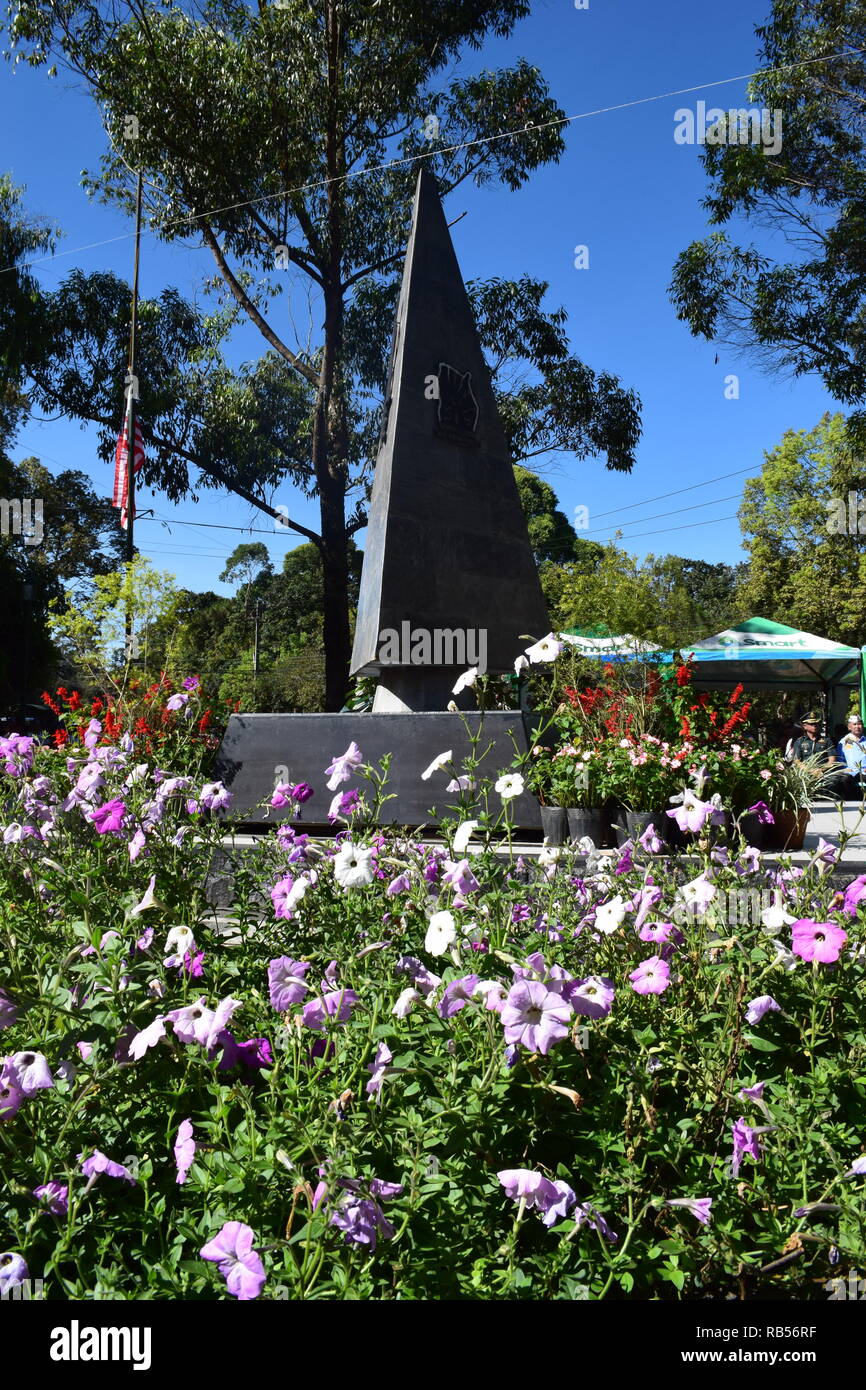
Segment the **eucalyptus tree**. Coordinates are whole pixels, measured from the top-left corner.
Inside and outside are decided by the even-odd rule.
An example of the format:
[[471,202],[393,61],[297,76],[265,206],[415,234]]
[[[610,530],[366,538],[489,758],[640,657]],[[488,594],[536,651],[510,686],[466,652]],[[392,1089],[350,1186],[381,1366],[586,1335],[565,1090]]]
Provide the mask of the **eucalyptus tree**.
[[[491,37],[508,37],[530,8],[528,0],[260,0],[254,8],[237,0],[108,0],[8,0],[15,61],[62,65],[86,83],[102,110],[109,146],[99,171],[84,180],[94,195],[131,211],[136,170],[143,174],[147,223],[165,241],[203,244],[213,256],[219,325],[203,319],[198,342],[191,324],[186,379],[195,389],[155,401],[166,382],[141,378],[141,416],[152,443],[145,477],[179,499],[200,484],[227,487],[314,544],[322,557],[327,706],[338,709],[345,689],[349,652],[348,541],[365,524],[364,497],[370,480],[395,284],[403,253],[417,160],[428,158],[444,195],[468,179],[519,189],[533,170],[563,153],[562,116],[537,68],[520,59],[504,70],[460,73],[456,61]],[[477,289],[480,311],[488,316],[487,350],[495,360],[497,348],[534,370],[531,380],[511,381],[508,420],[515,439],[531,458],[552,447],[583,455],[605,452],[609,467],[629,469],[639,433],[636,398],[609,375],[596,376],[568,352],[561,312],[542,312],[543,287],[529,279]],[[267,347],[258,363],[234,374],[217,348],[224,325],[242,319],[256,326]],[[319,530],[304,525],[269,496],[286,479],[319,503]],[[179,304],[164,309],[183,318]]]

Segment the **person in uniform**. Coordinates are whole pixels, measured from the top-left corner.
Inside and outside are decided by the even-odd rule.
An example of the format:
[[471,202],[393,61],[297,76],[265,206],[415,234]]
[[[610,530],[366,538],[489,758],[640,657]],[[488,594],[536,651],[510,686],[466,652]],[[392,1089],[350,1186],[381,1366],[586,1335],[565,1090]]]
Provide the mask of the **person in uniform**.
[[840,762],[844,762],[853,785],[852,795],[862,795],[866,787],[866,735],[860,714],[855,712],[848,716],[847,731],[837,744],[837,752]]

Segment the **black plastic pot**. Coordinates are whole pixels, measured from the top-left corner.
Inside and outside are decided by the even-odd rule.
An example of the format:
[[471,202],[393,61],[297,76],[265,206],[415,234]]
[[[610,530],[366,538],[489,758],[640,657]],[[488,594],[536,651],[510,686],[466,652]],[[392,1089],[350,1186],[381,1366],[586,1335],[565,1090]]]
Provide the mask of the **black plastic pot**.
[[596,848],[600,848],[605,840],[607,827],[605,814],[602,808],[567,808],[568,835],[570,840],[573,844],[583,838],[588,838],[592,840]]
[[540,809],[542,832],[549,846],[561,846],[566,843],[568,836],[568,823],[566,809],[562,807],[542,805]]

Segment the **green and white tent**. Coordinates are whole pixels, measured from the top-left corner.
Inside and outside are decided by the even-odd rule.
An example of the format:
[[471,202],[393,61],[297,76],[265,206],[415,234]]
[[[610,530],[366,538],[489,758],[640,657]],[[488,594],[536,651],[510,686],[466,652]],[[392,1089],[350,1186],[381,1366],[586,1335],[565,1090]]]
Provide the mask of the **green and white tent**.
[[775,689],[800,687],[826,690],[834,686],[861,687],[866,659],[866,650],[848,646],[762,618],[757,617],[682,649],[682,656],[694,656],[696,683],[717,688],[731,688],[741,682],[752,688]]

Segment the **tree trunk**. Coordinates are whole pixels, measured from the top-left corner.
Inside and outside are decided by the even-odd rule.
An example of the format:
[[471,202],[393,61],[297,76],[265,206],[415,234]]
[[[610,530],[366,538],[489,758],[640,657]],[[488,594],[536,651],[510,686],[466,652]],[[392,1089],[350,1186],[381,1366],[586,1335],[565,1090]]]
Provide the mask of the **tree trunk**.
[[320,497],[321,537],[324,600],[325,708],[330,712],[339,710],[344,702],[348,682],[350,655],[347,538],[345,512],[348,443],[345,390],[342,366],[344,319],[343,259],[344,207],[342,178],[346,175],[340,102],[341,64],[344,56],[339,4],[329,0],[325,13],[328,70],[325,160],[329,178],[327,189],[326,236],[327,257],[323,272],[324,304],[324,342],[312,442],[312,456]]
[[324,609],[323,633],[325,652],[325,711],[337,711],[342,707],[346,695],[351,652],[349,620],[347,539],[345,513],[345,489],[342,479],[329,478],[320,482],[321,552],[323,575]]

